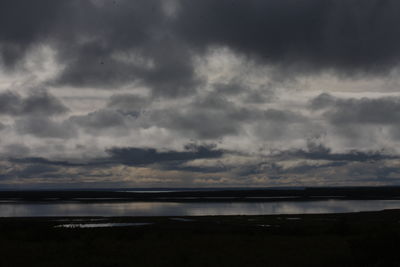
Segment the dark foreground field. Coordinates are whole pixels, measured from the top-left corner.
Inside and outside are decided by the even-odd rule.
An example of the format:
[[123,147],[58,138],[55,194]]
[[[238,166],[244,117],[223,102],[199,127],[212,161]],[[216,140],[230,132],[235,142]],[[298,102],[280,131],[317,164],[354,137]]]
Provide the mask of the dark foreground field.
[[[171,217],[125,218],[7,218],[0,219],[0,266],[10,267],[17,266],[69,266],[99,266],[235,266],[400,266],[400,211],[389,211],[365,213],[320,215],[240,216],[188,217],[189,221]],[[153,223],[149,225],[111,228],[70,229],[54,227],[61,224],[73,223],[80,224],[85,222],[96,223],[116,222]]]

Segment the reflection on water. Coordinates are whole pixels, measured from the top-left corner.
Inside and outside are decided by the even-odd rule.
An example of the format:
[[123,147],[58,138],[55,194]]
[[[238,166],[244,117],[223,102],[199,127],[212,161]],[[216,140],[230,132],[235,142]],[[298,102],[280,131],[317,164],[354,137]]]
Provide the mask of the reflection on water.
[[188,222],[194,222],[195,220],[194,219],[180,218],[171,218],[169,219],[173,221]]
[[120,227],[137,226],[141,226],[150,225],[153,223],[88,223],[84,224],[68,224],[58,225],[54,227],[57,228],[97,228],[116,227]]
[[279,214],[300,214],[323,213],[340,213],[366,211],[377,211],[385,209],[400,209],[400,200],[327,200],[325,201],[315,201],[299,202],[293,201],[271,202],[210,202],[173,203],[169,202],[136,202],[114,203],[43,203],[39,204],[31,203],[0,203],[0,217],[24,217],[47,216],[192,216],[215,215],[256,215]]

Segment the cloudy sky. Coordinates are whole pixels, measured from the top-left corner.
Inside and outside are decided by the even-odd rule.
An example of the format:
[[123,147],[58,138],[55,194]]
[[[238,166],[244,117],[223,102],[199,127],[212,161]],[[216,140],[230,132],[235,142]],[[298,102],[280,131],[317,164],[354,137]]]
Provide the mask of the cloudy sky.
[[0,5],[0,188],[145,187],[288,186],[380,185],[400,184],[400,16],[400,2],[395,0],[58,0],[1,0]]

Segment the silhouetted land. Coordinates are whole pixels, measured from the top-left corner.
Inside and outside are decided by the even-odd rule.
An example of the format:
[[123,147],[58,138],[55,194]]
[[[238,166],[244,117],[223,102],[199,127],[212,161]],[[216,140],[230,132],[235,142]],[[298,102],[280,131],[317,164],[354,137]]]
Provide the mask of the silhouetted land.
[[[238,266],[400,266],[400,254],[398,250],[400,242],[400,210],[345,214],[307,215],[239,216],[220,216],[176,218],[165,217],[81,218],[0,218],[0,266],[14,267],[23,266],[58,267],[84,266],[113,267],[122,266]],[[54,227],[61,224],[86,222],[97,223],[111,222],[116,223],[153,223],[149,225],[114,228],[67,229]]]
[[[0,218],[0,267],[25,266],[86,266],[112,267],[125,266],[297,266],[400,266],[400,254],[398,248],[400,241],[400,210],[345,214],[238,216],[170,217],[117,217],[21,218]],[[159,192],[122,192],[118,190],[54,191],[0,191],[0,201],[42,202],[63,201],[95,202],[126,201],[176,201],[180,202],[193,201],[279,201],[283,200],[300,201],[331,199],[363,200],[378,199],[400,199],[400,187],[338,187],[332,188],[262,189],[237,189]],[[62,228],[57,225],[95,223],[151,223],[146,225],[111,228]]]
[[164,192],[125,192],[118,190],[93,190],[53,191],[49,190],[43,191],[0,191],[0,200],[16,199],[22,201],[80,201],[85,202],[104,201],[108,202],[113,201],[171,201],[175,202],[204,201],[242,201],[280,201],[289,199],[293,201],[320,200],[328,199],[367,200],[379,199],[381,200],[400,199],[400,187],[326,187],[320,188],[315,187],[311,188],[285,189],[235,189],[178,191]]

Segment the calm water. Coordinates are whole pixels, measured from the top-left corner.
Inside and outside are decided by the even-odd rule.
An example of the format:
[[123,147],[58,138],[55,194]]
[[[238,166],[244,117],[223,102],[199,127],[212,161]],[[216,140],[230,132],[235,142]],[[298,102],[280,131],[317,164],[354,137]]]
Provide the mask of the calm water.
[[299,214],[322,213],[340,213],[366,211],[377,211],[387,209],[400,209],[400,200],[335,200],[329,200],[325,201],[319,201],[297,202],[293,201],[271,202],[261,202],[257,203],[251,202],[238,203],[238,202],[215,203],[211,202],[203,203],[181,203],[159,202],[142,202],[120,203],[47,203],[43,204],[31,203],[0,203],[0,217],[63,216],[191,216],[214,215],[256,215],[279,214]]
[[137,226],[141,226],[150,225],[153,223],[85,223],[79,224],[73,223],[71,224],[64,224],[55,226],[55,228],[73,228],[71,229],[80,228],[105,228],[114,227],[112,228],[118,227]]

